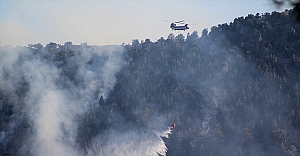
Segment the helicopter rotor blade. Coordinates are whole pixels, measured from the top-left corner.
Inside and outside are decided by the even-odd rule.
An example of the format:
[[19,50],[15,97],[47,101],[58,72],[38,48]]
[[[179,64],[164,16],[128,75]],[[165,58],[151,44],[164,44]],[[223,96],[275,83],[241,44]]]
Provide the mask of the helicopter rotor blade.
[[183,20],[174,22],[175,23],[181,23],[185,21],[186,20]]
[[171,23],[168,21],[164,20],[162,21],[166,22]]
[[187,24],[190,25],[197,25],[197,23],[193,23],[191,24]]

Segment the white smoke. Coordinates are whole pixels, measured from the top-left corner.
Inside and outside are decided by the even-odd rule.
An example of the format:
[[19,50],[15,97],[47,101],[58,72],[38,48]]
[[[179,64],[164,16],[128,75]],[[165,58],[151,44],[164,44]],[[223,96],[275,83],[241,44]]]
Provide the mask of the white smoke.
[[136,131],[120,132],[112,131],[108,134],[104,136],[100,136],[94,140],[92,149],[88,153],[89,156],[108,156],[112,155],[117,156],[139,156],[143,155],[152,156],[162,155],[165,156],[167,152],[167,148],[164,142],[161,137],[167,137],[171,130],[170,129],[166,131],[162,132],[155,131],[151,130],[147,130],[143,129],[145,130]]
[[166,156],[168,149],[163,139],[164,138],[168,138],[172,131],[172,127],[163,128],[166,118],[160,116],[156,116],[148,120],[149,125],[144,128],[135,127],[128,129],[122,126],[119,130],[110,129],[107,133],[102,133],[93,139],[92,146],[88,151],[88,156],[108,156],[112,155],[117,156],[139,156],[143,155],[152,156],[158,156],[156,155]]
[[[35,54],[27,48],[23,47],[14,48],[10,47],[1,47],[0,57],[1,81],[0,80],[1,91],[10,92],[13,96],[21,82],[25,80],[28,84],[28,91],[23,99],[24,105],[18,107],[21,111],[28,119],[31,126],[31,131],[27,134],[27,138],[18,152],[21,155],[26,153],[30,155],[42,156],[47,156],[58,155],[62,156],[77,155],[85,155],[77,146],[76,140],[78,125],[76,121],[76,116],[80,116],[94,108],[101,95],[105,99],[113,88],[116,82],[116,73],[121,69],[123,60],[123,46],[106,46],[102,47],[92,46],[87,47],[81,45],[79,52],[68,58],[68,63],[64,64],[58,58],[64,56],[59,53],[64,50],[43,50]],[[92,141],[92,143],[87,150],[87,155],[157,155],[166,155],[167,148],[161,137],[168,137],[172,130],[162,130],[155,128],[122,132],[114,130],[110,130],[106,133],[97,135]],[[3,131],[1,134],[1,141],[3,143],[9,133]],[[15,123],[18,123],[17,118],[11,125],[15,128]],[[64,71],[64,67],[69,69]],[[59,46],[54,47],[59,49]]]

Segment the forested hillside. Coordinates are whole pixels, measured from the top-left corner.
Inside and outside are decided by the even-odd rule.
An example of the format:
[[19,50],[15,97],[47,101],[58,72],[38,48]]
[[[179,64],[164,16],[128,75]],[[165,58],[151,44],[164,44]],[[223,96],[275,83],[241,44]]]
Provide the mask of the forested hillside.
[[[163,140],[168,150],[166,154],[171,156],[198,155],[214,156],[219,155],[282,155],[299,156],[300,144],[300,26],[292,9],[281,13],[275,12],[238,17],[231,23],[212,27],[210,31],[204,28],[200,37],[196,31],[186,36],[170,34],[167,39],[161,38],[156,41],[143,41],[133,40],[132,44],[112,47],[90,46],[86,44],[74,45],[69,41],[62,45],[50,43],[44,47],[40,44],[34,44],[27,47],[0,47],[1,80],[0,85],[0,155],[39,155],[43,149],[49,150],[48,155],[52,155],[51,150],[57,150],[64,155],[138,155],[145,152],[150,155],[154,152],[164,156],[166,151]],[[176,126],[168,138],[160,138],[162,132],[176,122]],[[43,122],[52,123],[52,114],[58,114],[54,124],[44,125]],[[50,110],[55,113],[44,116],[43,113]],[[54,139],[46,137],[40,133],[52,136]],[[43,144],[46,140],[52,143]],[[55,128],[55,133],[49,130]],[[70,149],[75,149],[73,154]]]

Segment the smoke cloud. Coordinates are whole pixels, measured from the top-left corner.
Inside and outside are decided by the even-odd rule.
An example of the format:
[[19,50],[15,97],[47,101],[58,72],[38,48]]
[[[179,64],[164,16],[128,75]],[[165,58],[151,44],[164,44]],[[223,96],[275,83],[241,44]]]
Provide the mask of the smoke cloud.
[[[9,116],[9,120],[6,127],[1,133],[1,142],[4,146],[4,151],[9,146],[19,147],[14,154],[21,155],[59,155],[63,156],[74,155],[141,155],[145,153],[148,155],[166,155],[167,148],[161,137],[167,137],[170,133],[170,129],[166,131],[167,127],[163,129],[161,124],[159,128],[148,129],[144,128],[131,131],[119,131],[124,127],[108,129],[103,133],[96,133],[92,138],[88,139],[90,143],[86,144],[80,144],[79,130],[83,123],[84,117],[90,116],[92,112],[95,112],[105,106],[99,106],[99,98],[106,99],[116,83],[116,75],[121,69],[124,59],[124,46],[90,46],[86,44],[78,45],[73,45],[69,42],[62,46],[51,42],[45,47],[39,44],[31,45],[28,47],[1,47],[0,58],[1,62],[0,67],[1,86],[0,90],[2,103],[1,107],[4,111],[8,106],[14,113]],[[20,144],[14,143],[14,145],[10,145],[12,136],[19,139]],[[16,133],[21,136],[15,136]]]
[[[28,47],[0,47],[0,89],[1,115],[0,151],[6,152],[7,148],[13,155],[102,155],[222,155],[285,155],[300,155],[296,150],[299,146],[297,109],[299,103],[297,99],[299,92],[296,70],[290,70],[287,66],[288,59],[280,59],[275,56],[276,52],[272,53],[264,46],[272,47],[268,42],[264,43],[260,34],[254,36],[245,52],[232,42],[245,46],[246,42],[237,41],[233,35],[225,35],[231,30],[235,30],[235,24],[225,25],[211,28],[209,36],[205,30],[200,38],[196,31],[186,37],[181,34],[175,37],[172,33],[167,39],[162,38],[153,43],[148,39],[141,42],[133,40],[132,45],[120,46],[90,46],[86,44],[73,45],[69,41],[63,45],[50,43],[44,47],[40,44],[29,45]],[[277,58],[268,63],[261,61],[267,58]],[[265,50],[265,56],[260,53],[256,55],[260,48]],[[290,62],[297,61],[296,55],[291,58]],[[168,127],[176,122],[176,127]]]

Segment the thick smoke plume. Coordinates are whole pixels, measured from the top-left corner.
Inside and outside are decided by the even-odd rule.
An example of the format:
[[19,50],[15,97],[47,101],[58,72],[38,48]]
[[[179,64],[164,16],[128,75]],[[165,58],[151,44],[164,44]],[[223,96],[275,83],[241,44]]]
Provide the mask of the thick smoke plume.
[[[77,45],[73,45],[69,42],[64,45],[59,45],[54,43],[50,43],[45,47],[39,44],[31,45],[28,47],[1,47],[0,58],[1,62],[0,67],[1,86],[0,90],[2,103],[1,108],[9,107],[12,111],[5,129],[2,129],[1,138],[2,152],[12,146],[17,149],[11,154],[22,155],[34,155],[38,156],[45,155],[59,155],[63,156],[76,155],[131,155],[135,152],[137,156],[145,152],[149,155],[166,154],[166,147],[161,137],[166,135],[163,129],[156,130],[140,129],[133,131],[120,132],[118,128],[110,130],[102,134],[100,133],[88,139],[90,143],[85,145],[80,141],[83,133],[89,133],[84,131],[80,131],[80,126],[84,126],[84,117],[91,115],[91,112],[96,112],[104,106],[99,104],[100,99],[107,99],[109,93],[116,84],[116,75],[120,70],[123,62],[124,54],[123,46],[88,46],[87,44]],[[10,139],[18,139],[19,144],[15,141]],[[104,143],[100,140],[107,139]]]
[[64,45],[50,43],[44,47],[40,43],[26,47],[1,47],[0,58],[0,90],[1,118],[0,151],[7,155],[111,155],[204,155],[208,156],[223,155],[299,155],[300,143],[300,114],[299,67],[300,57],[299,51],[300,25],[292,23],[296,17],[291,10],[283,13],[259,14],[236,18],[233,23],[214,26],[209,33],[205,28],[199,38],[197,31],[186,36],[170,34],[167,39],[161,38],[155,42],[133,40],[131,45],[97,47],[85,44],[73,45],[69,42]]

